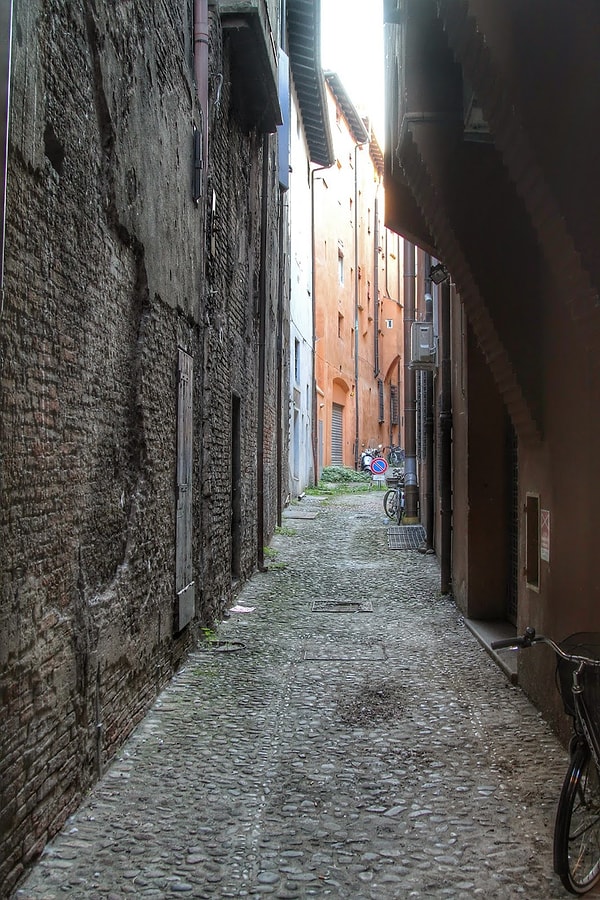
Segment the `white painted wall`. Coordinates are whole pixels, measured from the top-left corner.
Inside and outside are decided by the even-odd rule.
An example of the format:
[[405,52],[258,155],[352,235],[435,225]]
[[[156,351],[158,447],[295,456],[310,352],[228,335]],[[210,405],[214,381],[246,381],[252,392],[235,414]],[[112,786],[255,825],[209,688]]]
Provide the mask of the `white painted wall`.
[[308,151],[293,90],[292,91],[290,127],[290,186],[288,194],[290,233],[290,393],[289,401],[290,427],[289,469],[290,475],[290,497],[295,500],[314,480],[313,468],[312,430],[313,333],[312,294],[311,184]]

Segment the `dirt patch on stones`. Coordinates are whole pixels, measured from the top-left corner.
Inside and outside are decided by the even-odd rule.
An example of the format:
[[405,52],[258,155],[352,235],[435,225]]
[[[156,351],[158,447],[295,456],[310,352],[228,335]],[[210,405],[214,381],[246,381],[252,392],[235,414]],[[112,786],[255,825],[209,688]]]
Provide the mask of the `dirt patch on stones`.
[[399,683],[392,681],[381,681],[376,683],[364,685],[353,696],[343,697],[338,701],[337,707],[340,718],[344,724],[362,726],[379,722],[387,722],[398,719],[403,715],[406,703],[404,688]]

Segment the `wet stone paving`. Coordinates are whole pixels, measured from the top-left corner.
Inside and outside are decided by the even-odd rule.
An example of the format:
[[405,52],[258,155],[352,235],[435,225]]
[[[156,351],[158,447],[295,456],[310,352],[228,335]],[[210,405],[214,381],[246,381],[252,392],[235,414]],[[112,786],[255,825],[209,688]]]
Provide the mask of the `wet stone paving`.
[[471,634],[451,598],[439,596],[439,564],[434,556],[389,549],[380,491],[305,498],[290,511],[267,553],[268,571],[256,574],[236,597],[236,609],[216,630],[216,641],[193,652],[100,781],[46,851],[15,895],[19,900],[156,898],[181,895],[197,898],[395,898],[560,898],[566,895],[552,869],[553,817],[566,763],[565,750],[519,688],[512,685]]

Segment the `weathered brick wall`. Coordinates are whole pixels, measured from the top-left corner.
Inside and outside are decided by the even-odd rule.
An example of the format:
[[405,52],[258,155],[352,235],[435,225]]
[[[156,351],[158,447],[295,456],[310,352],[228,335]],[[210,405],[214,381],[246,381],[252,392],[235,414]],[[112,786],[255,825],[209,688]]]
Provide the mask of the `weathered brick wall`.
[[219,103],[210,106],[210,159],[207,191],[210,199],[207,252],[207,287],[204,312],[203,461],[202,494],[203,516],[206,527],[202,549],[203,583],[213,586],[216,603],[229,592],[231,580],[231,418],[232,392],[239,396],[242,425],[240,438],[242,527],[240,538],[240,575],[248,575],[254,570],[256,559],[256,477],[258,396],[256,358],[257,336],[254,312],[259,260],[259,221],[260,198],[257,174],[260,170],[260,137],[242,133],[231,113],[231,84],[230,61],[217,27],[211,47],[211,85],[214,99],[220,94]]
[[274,532],[277,498],[273,421],[276,416],[276,384],[273,373],[277,349],[276,309],[279,283],[278,241],[279,197],[275,135],[268,138],[269,165],[267,178],[263,170],[264,135],[254,132],[244,133],[231,112],[232,69],[227,37],[215,30],[211,50],[211,87],[213,100],[220,89],[220,104],[211,104],[210,132],[211,136],[208,192],[213,211],[209,216],[209,237],[207,255],[207,292],[205,308],[205,386],[203,459],[206,467],[203,482],[204,514],[213,526],[205,530],[203,554],[204,582],[229,588],[229,573],[220,566],[224,555],[230,560],[230,472],[224,462],[230,458],[232,391],[242,399],[242,482],[241,577],[247,577],[256,566],[257,440],[260,393],[257,383],[261,300],[261,234],[263,190],[267,191],[265,262],[268,268],[265,280],[267,310],[266,347],[264,455],[265,467],[264,490],[265,540]]
[[[231,394],[238,393],[242,415],[242,485],[241,576],[248,577],[256,562],[257,311],[260,258],[262,135],[242,133],[228,110],[228,54],[214,9],[211,16],[211,158],[206,207],[216,200],[205,273],[203,257],[203,205],[191,202],[192,122],[199,121],[192,70],[192,5],[142,0],[134,4],[95,4],[81,0],[15,0],[4,316],[0,324],[2,378],[0,447],[2,458],[0,545],[0,893],[8,891],[106,765],[195,640],[197,624],[219,618],[231,597]],[[176,432],[178,346],[194,358],[194,575],[197,587],[197,623],[174,634]],[[275,330],[268,330],[265,519],[269,533],[274,526],[273,446]],[[277,303],[277,196],[271,176],[269,207],[269,305]]]

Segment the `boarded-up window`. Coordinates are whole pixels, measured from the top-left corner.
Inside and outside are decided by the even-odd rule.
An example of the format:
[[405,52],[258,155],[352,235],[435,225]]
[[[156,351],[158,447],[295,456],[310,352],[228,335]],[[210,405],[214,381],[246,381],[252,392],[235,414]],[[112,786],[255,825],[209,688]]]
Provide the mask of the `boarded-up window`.
[[195,597],[192,560],[192,440],[193,432],[192,409],[193,387],[193,358],[180,348],[179,353],[178,378],[177,434],[177,496],[176,529],[176,596],[177,600],[175,630],[180,631],[193,619],[195,612]]
[[539,496],[532,494],[527,494],[526,499],[526,578],[527,586],[535,590],[539,590],[540,530],[540,511]]

